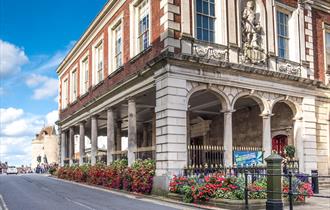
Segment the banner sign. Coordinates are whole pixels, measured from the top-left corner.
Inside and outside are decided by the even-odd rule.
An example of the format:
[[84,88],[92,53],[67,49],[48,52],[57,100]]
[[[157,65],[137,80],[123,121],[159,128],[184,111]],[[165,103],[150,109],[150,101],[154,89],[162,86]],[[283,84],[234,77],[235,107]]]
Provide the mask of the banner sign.
[[261,151],[234,151],[233,155],[234,157],[234,164],[235,164],[238,166],[258,165],[263,163],[263,152]]

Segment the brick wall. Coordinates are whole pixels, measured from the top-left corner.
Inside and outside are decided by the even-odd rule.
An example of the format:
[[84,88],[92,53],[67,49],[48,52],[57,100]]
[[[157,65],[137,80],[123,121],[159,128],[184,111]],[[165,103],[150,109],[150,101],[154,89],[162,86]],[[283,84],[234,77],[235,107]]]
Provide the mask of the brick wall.
[[[68,108],[60,111],[60,119],[62,120],[77,111],[89,102],[93,101],[114,87],[129,76],[144,68],[146,63],[159,55],[161,51],[163,44],[160,40],[160,33],[161,29],[160,24],[160,1],[152,1],[151,8],[151,16],[150,20],[152,25],[152,28],[150,36],[150,40],[152,48],[145,53],[139,56],[134,62],[130,61],[130,19],[129,6],[132,1],[126,1],[123,5],[93,39],[72,64],[66,70],[61,76],[60,81],[62,83],[63,78],[67,76],[75,65],[81,60],[87,51],[89,51],[89,81],[90,85],[88,93],[82,97],[78,97],[76,102],[68,105]],[[108,77],[108,53],[108,28],[122,13],[123,15],[123,68],[110,77]],[[96,87],[92,87],[92,47],[100,37],[103,33],[104,39],[104,81]],[[78,90],[80,85],[78,81]],[[59,94],[62,95],[62,90]],[[59,103],[62,103],[61,98]],[[70,76],[69,78],[69,84],[70,82]]]
[[312,9],[313,20],[313,24],[314,50],[315,70],[315,79],[320,80],[324,82],[325,80],[325,56],[324,49],[325,43],[324,36],[323,23],[328,24],[330,25],[330,15],[318,10],[314,9]]

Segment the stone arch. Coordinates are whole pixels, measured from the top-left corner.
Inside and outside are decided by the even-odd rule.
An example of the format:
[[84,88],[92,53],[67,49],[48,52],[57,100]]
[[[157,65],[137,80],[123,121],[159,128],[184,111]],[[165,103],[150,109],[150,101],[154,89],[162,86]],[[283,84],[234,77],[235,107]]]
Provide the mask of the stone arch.
[[278,103],[282,102],[289,106],[293,114],[294,118],[298,119],[301,118],[302,118],[302,110],[300,105],[296,102],[287,97],[280,97],[276,99],[270,104],[270,113],[274,112],[273,111],[274,106]]
[[189,102],[189,100],[194,93],[205,90],[208,91],[209,91],[215,95],[219,100],[223,110],[225,111],[230,110],[230,101],[226,94],[217,88],[213,86],[207,86],[205,83],[204,85],[200,85],[192,88],[193,89],[190,89],[187,95],[186,106],[188,110]]
[[269,114],[270,112],[269,104],[266,99],[259,95],[255,93],[248,92],[244,92],[244,91],[239,93],[232,99],[231,104],[231,109],[234,110],[235,102],[236,104],[237,100],[243,97],[247,97],[252,99],[257,102],[260,108],[262,114]]

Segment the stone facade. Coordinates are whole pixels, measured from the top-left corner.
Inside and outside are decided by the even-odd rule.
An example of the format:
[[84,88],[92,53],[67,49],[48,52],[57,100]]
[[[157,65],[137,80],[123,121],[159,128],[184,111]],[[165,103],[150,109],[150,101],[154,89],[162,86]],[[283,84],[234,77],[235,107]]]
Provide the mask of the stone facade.
[[[79,162],[84,163],[84,140],[86,135],[92,140],[91,163],[95,164],[99,159],[97,149],[97,136],[108,136],[107,163],[126,155],[130,164],[137,158],[151,157],[156,160],[156,187],[167,189],[166,183],[172,175],[183,173],[183,169],[197,161],[193,149],[206,149],[197,164],[207,163],[209,154],[221,154],[217,164],[231,166],[235,164],[232,158],[233,150],[262,150],[265,158],[275,150],[281,150],[281,146],[277,145],[278,138],[286,137],[283,145],[292,144],[297,148],[296,158],[300,163],[300,171],[309,173],[313,169],[319,169],[321,174],[327,174],[329,166],[329,109],[330,91],[327,85],[325,72],[320,69],[317,53],[320,49],[313,21],[316,7],[314,2],[245,0],[237,4],[232,0],[225,4],[215,0],[214,29],[206,33],[214,33],[214,40],[203,41],[197,31],[197,1],[163,0],[159,1],[133,0],[127,1],[113,0],[108,2],[89,28],[64,60],[57,70],[60,82],[60,95],[67,91],[70,100],[70,91],[63,89],[63,82],[67,78],[70,87],[72,69],[80,70],[79,64],[85,53],[89,55],[89,81],[93,81],[95,67],[91,65],[95,46],[101,38],[104,42],[104,59],[103,80],[96,84],[88,83],[89,87],[87,92],[78,96],[76,100],[63,105],[63,100],[59,100],[61,137],[61,163],[74,159],[68,149],[73,135],[80,134],[81,144],[81,156]],[[113,72],[109,72],[112,60],[108,52],[113,46],[107,33],[121,16],[123,32],[122,66]],[[136,46],[139,39],[135,36],[134,19],[140,17],[135,12],[149,4],[147,13],[150,21],[148,31],[150,39],[146,48],[137,54]],[[280,55],[279,36],[278,16],[286,19],[286,36],[290,38],[286,42],[284,55]],[[128,151],[123,151],[121,146],[124,137],[128,139]],[[78,91],[81,84],[80,77],[78,84]],[[323,12],[328,17],[329,12]]]
[[58,144],[59,146],[58,138],[55,132],[55,128],[53,126],[49,126],[42,129],[39,134],[37,134],[35,139],[33,140],[32,141],[32,161],[31,168],[34,169],[36,168],[38,164],[37,157],[40,156],[41,164],[45,164],[46,163],[51,164],[58,163],[59,158],[58,154],[59,154]]

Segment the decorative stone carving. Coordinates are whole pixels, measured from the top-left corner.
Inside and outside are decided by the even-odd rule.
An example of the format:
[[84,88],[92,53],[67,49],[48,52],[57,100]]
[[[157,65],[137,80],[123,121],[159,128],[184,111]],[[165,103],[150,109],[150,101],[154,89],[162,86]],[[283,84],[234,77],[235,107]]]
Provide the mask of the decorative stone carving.
[[228,51],[226,50],[215,49],[212,47],[208,46],[204,46],[195,44],[194,47],[194,51],[193,53],[199,57],[209,59],[214,59],[223,61],[227,61],[228,60],[228,56],[227,55]]
[[249,0],[248,0],[242,14],[242,34],[243,52],[241,57],[241,61],[244,63],[258,64],[263,63],[265,62],[266,56],[262,47],[262,38],[263,30],[259,20],[257,20],[256,16],[255,5],[255,1]]
[[300,76],[301,74],[301,68],[302,67],[293,65],[291,64],[287,63],[285,64],[279,65],[279,72],[288,74],[296,76]]

